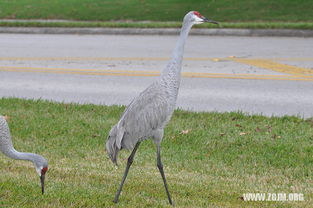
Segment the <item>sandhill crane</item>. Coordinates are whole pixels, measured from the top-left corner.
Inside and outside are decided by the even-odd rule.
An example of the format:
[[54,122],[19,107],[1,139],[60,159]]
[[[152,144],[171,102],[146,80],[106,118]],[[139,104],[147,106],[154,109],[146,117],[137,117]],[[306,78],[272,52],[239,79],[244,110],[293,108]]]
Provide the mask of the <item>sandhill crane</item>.
[[48,169],[48,163],[46,159],[40,155],[35,154],[33,153],[29,153],[19,152],[14,149],[11,138],[9,127],[4,116],[0,116],[0,148],[3,154],[13,159],[22,160],[27,160],[32,161],[34,165],[36,170],[40,177],[41,184],[42,194],[44,194],[44,185],[45,175]]
[[181,76],[180,74],[181,70],[184,47],[189,31],[194,24],[199,24],[206,22],[217,24],[217,22],[206,18],[196,11],[191,11],[185,15],[182,26],[179,38],[170,60],[158,79],[147,88],[127,106],[118,123],[112,127],[109,133],[108,139],[106,143],[106,148],[109,156],[113,163],[117,165],[117,156],[120,149],[133,149],[128,159],[126,169],[120,185],[115,196],[114,202],[117,203],[130,167],[137,149],[142,141],[152,137],[157,147],[157,166],[162,177],[166,193],[170,204],[173,205],[168,188],[160,155],[160,144],[162,140],[164,132],[164,128],[169,121],[175,108]]

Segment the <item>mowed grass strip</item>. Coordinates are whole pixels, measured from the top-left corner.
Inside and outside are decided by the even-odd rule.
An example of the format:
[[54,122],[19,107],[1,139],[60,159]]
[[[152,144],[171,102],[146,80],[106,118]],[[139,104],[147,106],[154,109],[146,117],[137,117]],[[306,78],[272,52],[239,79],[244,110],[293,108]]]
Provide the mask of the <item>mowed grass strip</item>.
[[[28,20],[37,19],[46,19],[90,21],[92,22],[60,22],[54,23],[50,22],[46,23],[30,22],[0,22],[0,26],[10,26],[63,27],[132,27],[147,28],[170,27],[180,27],[183,17],[188,11],[197,10],[207,17],[222,23],[221,25],[217,26],[206,24],[199,26],[202,27],[239,28],[254,28],[267,29],[271,28],[282,29],[313,29],[312,16],[313,2],[305,0],[272,0],[264,1],[260,0],[252,1],[246,0],[236,1],[222,0],[216,1],[198,0],[196,3],[191,0],[172,0],[168,1],[160,0],[151,1],[139,0],[106,1],[98,0],[89,1],[85,0],[69,0],[65,1],[57,0],[14,0],[10,1],[0,1],[0,19],[24,19]],[[153,21],[151,22],[139,22],[141,21]]]
[[[171,121],[165,130],[165,135],[162,145],[162,156],[170,191],[177,207],[208,207],[212,206],[225,207],[308,207],[313,203],[312,177],[313,163],[313,119],[306,120],[296,117],[279,117],[250,116],[240,113],[199,113],[176,110]],[[0,154],[0,207],[114,207],[113,198],[122,177],[129,152],[122,150],[119,159],[119,166],[116,170],[108,158],[104,146],[109,130],[118,120],[125,107],[69,104],[65,104],[36,100],[26,100],[11,98],[1,98],[0,103],[0,114],[8,116],[13,141],[17,150],[39,153],[49,159],[49,170],[46,177],[46,193],[41,196],[39,178],[30,162],[12,160]],[[151,140],[142,143],[139,149],[120,198],[119,206],[124,207],[169,207],[161,177],[156,166],[155,146]],[[241,197],[247,192],[258,193],[303,193],[305,201],[299,202],[244,202]]]
[[290,21],[294,22],[303,21],[312,21],[312,14],[313,2],[305,0],[272,0],[264,1],[260,0],[252,1],[246,0],[236,1],[222,0],[216,1],[198,0],[196,3],[192,0],[156,0],[152,1],[140,0],[131,0],[111,1],[95,0],[91,1],[85,0],[68,0],[64,1],[60,0],[13,0],[9,1],[0,1],[0,18],[19,19],[57,19],[80,20],[99,20],[103,21],[114,20],[128,20],[139,21],[143,20],[160,21],[181,21],[182,17],[189,11],[194,10],[198,10],[206,16],[223,22],[268,21]]

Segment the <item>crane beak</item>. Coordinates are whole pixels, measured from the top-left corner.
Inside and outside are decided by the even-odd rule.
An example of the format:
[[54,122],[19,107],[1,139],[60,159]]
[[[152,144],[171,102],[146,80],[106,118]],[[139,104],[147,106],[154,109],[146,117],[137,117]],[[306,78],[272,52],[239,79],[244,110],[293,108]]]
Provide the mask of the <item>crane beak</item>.
[[41,175],[40,178],[41,184],[42,194],[44,194],[44,187],[45,175]]
[[219,23],[213,20],[209,20],[208,18],[202,16],[203,23],[204,22],[206,22],[215,24],[219,24]]

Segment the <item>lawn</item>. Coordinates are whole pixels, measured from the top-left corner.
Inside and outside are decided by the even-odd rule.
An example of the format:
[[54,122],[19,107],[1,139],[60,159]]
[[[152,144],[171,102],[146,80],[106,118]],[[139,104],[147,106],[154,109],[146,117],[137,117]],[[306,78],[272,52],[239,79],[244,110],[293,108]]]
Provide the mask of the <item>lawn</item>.
[[[240,113],[199,113],[176,110],[171,121],[165,130],[165,135],[162,145],[162,158],[172,197],[177,207],[308,207],[313,204],[313,156],[313,119],[303,119],[295,117],[277,117],[251,116]],[[122,150],[118,160],[120,166],[116,169],[106,155],[104,144],[109,130],[118,120],[125,107],[117,106],[103,106],[54,103],[46,101],[1,98],[0,103],[0,114],[8,116],[14,144],[17,150],[22,151],[35,152],[49,159],[49,170],[46,177],[46,193],[41,195],[39,178],[30,162],[12,160],[0,154],[0,207],[115,207],[113,199],[124,170],[129,152]],[[169,207],[161,177],[156,166],[155,147],[152,141],[148,140],[140,146],[121,195],[119,205],[123,207]],[[242,200],[243,193],[304,193],[304,202],[248,202]]]
[[129,20],[138,21],[142,20],[161,21],[180,21],[185,13],[191,10],[198,10],[205,15],[218,21],[227,22],[275,21],[288,21],[292,22],[303,21],[312,21],[312,16],[313,2],[305,0],[266,0],[268,1],[260,0],[253,1],[247,0],[236,1],[224,0],[200,0],[196,1],[190,0],[156,0],[152,1],[142,0],[122,0],[118,1],[100,0],[68,0],[64,1],[60,0],[11,0],[9,1],[0,1],[0,18],[23,19],[58,19],[81,20],[99,20],[103,21],[120,20]]
[[[59,19],[73,21],[68,23],[60,22],[55,23],[29,22],[0,22],[0,26],[17,26],[56,27],[150,27],[179,27],[183,17],[188,11],[195,10],[200,11],[203,15],[222,23],[219,26],[207,24],[202,25],[201,27],[238,28],[263,28],[268,29],[273,28],[296,29],[313,29],[313,21],[312,17],[313,1],[301,0],[294,1],[292,0],[259,0],[253,1],[245,0],[237,1],[221,0],[217,1],[213,0],[200,0],[196,1],[188,0],[172,0],[168,1],[160,0],[151,1],[139,0],[123,0],[119,1],[99,0],[90,1],[86,0],[11,0],[9,1],[0,1],[0,19]],[[74,21],[88,21],[86,22],[72,22]]]

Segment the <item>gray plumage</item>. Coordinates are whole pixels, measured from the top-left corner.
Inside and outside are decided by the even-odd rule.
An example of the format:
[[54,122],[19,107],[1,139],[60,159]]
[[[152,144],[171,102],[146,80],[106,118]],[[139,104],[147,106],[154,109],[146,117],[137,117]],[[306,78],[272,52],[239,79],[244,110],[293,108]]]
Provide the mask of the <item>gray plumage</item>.
[[122,149],[133,149],[133,151],[129,158],[123,179],[114,201],[117,202],[124,182],[136,151],[141,141],[149,138],[153,139],[157,146],[157,164],[163,179],[164,184],[170,204],[173,204],[168,191],[162,164],[160,157],[160,144],[163,137],[164,128],[169,121],[175,108],[181,77],[181,69],[185,43],[189,32],[193,24],[199,24],[203,22],[217,23],[204,17],[198,12],[191,11],[185,15],[181,31],[175,48],[173,52],[172,57],[158,79],[147,88],[127,106],[119,121],[110,131],[106,144],[106,148],[109,156],[113,163],[117,164],[117,158],[118,152]]
[[0,149],[3,154],[10,158],[18,160],[27,160],[33,162],[33,163],[35,167],[36,171],[40,177],[40,178],[42,185],[42,194],[44,191],[44,177],[46,172],[48,168],[48,162],[45,158],[40,155],[32,153],[19,152],[14,149],[12,142],[9,127],[4,117],[0,115]]
[[171,108],[174,104],[171,105],[168,98],[174,93],[168,92],[161,88],[159,83],[157,82],[151,85],[136,98],[132,102],[126,109],[121,118],[119,122],[111,129],[108,140],[106,144],[109,155],[112,161],[115,163],[117,162],[117,156],[118,152],[121,148],[128,149],[132,149],[137,142],[152,137],[158,142],[162,139],[159,134],[163,132],[163,129],[170,118],[173,111]]
[[[120,120],[111,130],[106,145],[108,153],[112,161],[116,163],[118,151],[122,148],[127,149],[132,149],[137,142],[151,137],[158,142],[163,138],[159,138],[159,136],[170,119],[175,108],[180,82],[180,74],[185,41],[190,30],[193,24],[194,23],[190,20],[194,14],[191,12],[185,16],[183,25],[179,39],[173,53],[172,59],[169,62],[159,78],[147,88],[137,97],[131,102],[125,110]],[[153,137],[156,133],[157,138]]]

